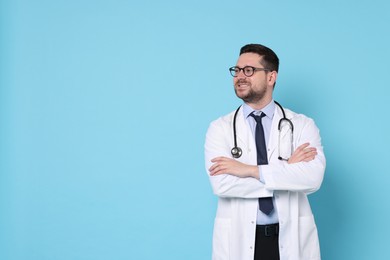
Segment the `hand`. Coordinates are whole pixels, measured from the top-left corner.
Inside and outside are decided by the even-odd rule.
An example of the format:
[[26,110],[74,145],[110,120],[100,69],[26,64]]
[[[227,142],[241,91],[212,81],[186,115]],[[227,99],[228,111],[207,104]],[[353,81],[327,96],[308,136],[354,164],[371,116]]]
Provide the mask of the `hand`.
[[245,164],[233,159],[225,157],[217,157],[215,158],[210,161],[214,163],[209,169],[211,177],[212,176],[214,176],[222,174],[228,174],[243,178],[246,177],[253,177],[258,179],[259,177],[259,171],[257,166],[255,165],[251,165]]
[[291,157],[289,158],[288,163],[290,164],[300,162],[307,162],[313,160],[317,154],[316,148],[312,147],[309,147],[310,144],[309,143],[305,143],[301,145],[293,152],[293,153]]

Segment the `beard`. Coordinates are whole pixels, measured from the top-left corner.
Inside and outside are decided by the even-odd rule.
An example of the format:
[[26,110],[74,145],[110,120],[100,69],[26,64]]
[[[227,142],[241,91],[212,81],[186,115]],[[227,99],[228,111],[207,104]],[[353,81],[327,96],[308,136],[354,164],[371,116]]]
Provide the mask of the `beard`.
[[[265,96],[267,92],[267,90],[265,87],[257,91],[253,90],[252,86],[250,85],[249,85],[250,87],[247,92],[248,93],[238,93],[237,88],[239,87],[237,86],[234,88],[236,95],[246,103],[256,103],[262,100]],[[238,82],[237,85],[241,83],[250,84],[247,82]]]

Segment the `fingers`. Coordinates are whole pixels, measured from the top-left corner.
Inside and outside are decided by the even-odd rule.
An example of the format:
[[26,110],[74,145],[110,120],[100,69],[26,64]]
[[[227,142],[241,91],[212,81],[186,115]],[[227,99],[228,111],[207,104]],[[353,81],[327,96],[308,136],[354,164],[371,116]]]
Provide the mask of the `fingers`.
[[297,160],[299,161],[303,161],[307,162],[313,160],[318,153],[317,154],[317,149],[313,147],[311,147],[303,146],[306,147],[302,149],[298,152],[297,156]]
[[311,148],[304,152],[304,154],[302,156],[301,161],[303,161],[307,162],[313,160],[314,160],[315,156],[318,154],[315,148]]
[[307,142],[308,143],[305,143],[299,146],[296,150],[297,151],[302,151],[303,150],[311,144]]
[[223,157],[215,157],[210,161],[214,163],[209,169],[210,175],[213,176],[225,173],[226,169],[226,167],[225,162],[230,159]]
[[223,174],[229,174],[238,176],[238,175],[242,174],[243,166],[246,166],[241,163],[231,158],[223,157],[217,157],[213,159],[210,161],[214,163],[213,164],[209,169],[211,177],[212,176]]
[[216,163],[212,165],[209,170],[211,176],[213,176],[221,174],[228,173],[226,172],[227,168],[224,165],[219,163]]
[[210,175],[213,176],[224,174],[226,174],[242,178],[247,177],[259,178],[259,172],[258,167],[257,165],[253,165],[245,164],[234,159],[225,157],[219,157],[212,159],[213,164],[209,169]]
[[307,162],[314,160],[315,156],[319,153],[317,153],[317,149],[314,147],[309,147],[310,143],[305,143],[301,145],[294,151],[294,152],[290,159],[289,158],[288,163]]

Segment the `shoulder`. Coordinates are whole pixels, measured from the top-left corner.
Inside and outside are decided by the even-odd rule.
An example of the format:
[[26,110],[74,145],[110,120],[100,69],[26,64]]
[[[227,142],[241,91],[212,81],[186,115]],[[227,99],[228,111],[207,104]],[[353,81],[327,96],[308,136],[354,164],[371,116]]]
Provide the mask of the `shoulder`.
[[209,126],[207,130],[207,136],[213,136],[214,138],[217,136],[221,137],[229,134],[232,128],[233,120],[236,110],[234,110],[229,113],[222,116],[212,121]]
[[232,123],[231,123],[233,119],[235,111],[233,111],[212,121],[209,126],[206,133],[205,147],[209,148],[210,150],[213,146],[216,150],[216,148],[227,144],[229,142],[226,140],[230,135],[232,127]]

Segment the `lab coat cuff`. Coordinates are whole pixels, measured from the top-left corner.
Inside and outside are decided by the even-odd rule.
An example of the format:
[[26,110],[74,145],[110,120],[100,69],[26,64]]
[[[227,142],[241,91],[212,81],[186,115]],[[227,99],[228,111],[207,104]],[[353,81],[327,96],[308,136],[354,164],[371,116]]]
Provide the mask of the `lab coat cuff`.
[[260,183],[261,181],[264,185],[265,184],[265,180],[263,174],[262,175],[263,172],[262,167],[260,164],[258,167],[259,173],[259,177]]
[[261,171],[261,176],[260,181],[263,180],[262,182],[264,183],[266,187],[272,187],[275,185],[275,181],[273,177],[273,171],[272,167],[269,166],[271,165],[261,165],[263,166],[259,166],[259,167]]

